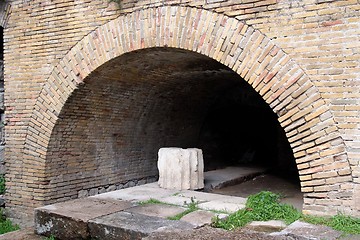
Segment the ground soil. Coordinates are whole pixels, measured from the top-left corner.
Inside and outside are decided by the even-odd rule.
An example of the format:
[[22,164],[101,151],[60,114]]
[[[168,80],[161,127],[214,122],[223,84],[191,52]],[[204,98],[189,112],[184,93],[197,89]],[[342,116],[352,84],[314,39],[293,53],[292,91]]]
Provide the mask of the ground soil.
[[[286,240],[282,237],[273,237],[266,235],[262,233],[248,232],[245,230],[228,231],[221,229],[214,228],[207,226],[196,229],[187,231],[163,232],[154,233],[143,239],[150,240],[213,240],[235,240],[239,239],[244,240]],[[0,235],[0,240],[43,240],[47,238],[35,235],[32,229],[24,229],[22,230],[2,235]]]
[[264,234],[265,233],[252,232],[242,229],[237,230],[233,231],[227,231],[222,229],[214,228],[207,226],[200,228],[188,231],[164,232],[153,233],[148,237],[144,239],[149,240],[190,240],[188,239],[195,240],[220,240],[218,239],[225,240],[265,240],[284,240],[288,238],[283,237],[274,237]]

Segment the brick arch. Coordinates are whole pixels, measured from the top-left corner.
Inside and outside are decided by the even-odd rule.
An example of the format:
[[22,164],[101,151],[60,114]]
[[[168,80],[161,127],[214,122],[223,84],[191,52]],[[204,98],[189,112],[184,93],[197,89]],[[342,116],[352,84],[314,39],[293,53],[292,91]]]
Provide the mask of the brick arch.
[[10,14],[11,10],[11,6],[10,3],[3,1],[0,4],[0,26],[4,28],[6,27]]
[[[31,161],[38,176],[23,176],[23,180],[33,180],[40,185],[46,182],[46,156],[51,134],[60,113],[68,98],[78,86],[82,84],[90,73],[108,61],[125,53],[136,50],[154,47],[169,47],[185,49],[203,54],[220,62],[234,70],[258,92],[278,116],[278,120],[285,131],[295,156],[300,176],[302,190],[305,194],[304,212],[320,213],[326,210],[333,212],[333,207],[329,200],[338,199],[337,195],[330,192],[339,188],[339,184],[351,181],[351,173],[344,145],[329,109],[317,89],[298,65],[268,38],[260,32],[236,19],[201,9],[173,6],[144,9],[122,16],[105,24],[89,34],[73,47],[53,70],[43,87],[37,99],[27,133],[25,145],[25,161]],[[45,195],[46,186],[42,191]]]

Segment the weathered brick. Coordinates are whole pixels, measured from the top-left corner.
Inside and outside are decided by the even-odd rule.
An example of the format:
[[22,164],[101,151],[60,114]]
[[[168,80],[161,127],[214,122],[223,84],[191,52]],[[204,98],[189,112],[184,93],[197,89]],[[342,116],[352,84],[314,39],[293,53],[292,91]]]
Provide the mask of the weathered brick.
[[[83,128],[73,129],[77,120],[83,124],[87,123],[90,129],[99,127],[86,121],[94,109],[103,109],[104,122],[106,114],[117,109],[104,107],[103,99],[99,96],[92,109],[82,109],[81,104],[92,100],[84,95],[67,126],[61,124],[60,112],[66,111],[72,96],[87,83],[89,76],[96,76],[98,68],[107,62],[132,51],[155,47],[174,47],[199,52],[229,66],[253,86],[280,117],[279,121],[286,132],[300,168],[305,167],[299,174],[311,175],[320,180],[325,179],[335,172],[342,176],[335,181],[352,181],[350,177],[355,176],[352,183],[359,185],[359,171],[350,169],[349,164],[355,166],[359,165],[359,103],[359,46],[358,40],[359,8],[356,0],[338,1],[305,1],[301,4],[289,1],[257,1],[249,0],[238,2],[224,0],[202,1],[125,1],[120,10],[105,1],[74,1],[54,0],[43,5],[33,4],[28,1],[12,1],[13,6],[2,4],[0,23],[5,27],[5,96],[7,116],[7,144],[8,184],[16,186],[26,182],[26,186],[10,188],[7,193],[9,207],[23,209],[20,204],[29,209],[40,202],[51,201],[51,195],[44,190],[51,187],[40,182],[30,183],[42,177],[45,183],[56,170],[48,172],[49,160],[54,159],[51,164],[65,164],[60,160],[56,160],[55,155],[71,153],[78,157],[68,161],[69,172],[75,174],[61,183],[61,179],[54,180],[59,187],[69,185],[71,181],[80,190],[82,182],[76,178],[76,167],[80,162],[83,168],[90,172],[97,168],[95,163],[85,163],[84,156],[92,151],[92,147],[76,150],[77,145],[81,145]],[[55,153],[47,148],[51,146],[61,146],[53,136],[61,126],[64,130],[58,139],[67,139],[71,148]],[[152,174],[136,157],[129,159],[138,169],[129,167],[127,178],[138,177],[140,171]],[[308,211],[316,212],[329,209],[321,205],[331,204],[331,201],[318,201],[315,208],[308,207]],[[124,115],[136,115],[141,129],[142,116],[136,114],[130,103]],[[116,179],[94,179],[94,183],[100,187]],[[78,192],[62,190],[64,199]],[[127,93],[119,89],[125,99],[133,97],[135,92]],[[306,195],[310,197],[320,197],[335,198],[324,191],[324,195]],[[19,201],[32,195],[36,201]],[[158,70],[158,75],[163,78],[167,71]],[[142,147],[133,145],[131,149],[135,152]],[[133,130],[124,131],[124,135],[133,134]],[[315,190],[311,187],[302,189],[306,192]],[[146,86],[150,92],[156,84]],[[345,154],[339,162],[335,157]],[[19,152],[12,155],[9,149]],[[168,89],[177,89],[175,84]],[[132,99],[135,106],[139,103]],[[318,172],[320,166],[325,167]],[[26,168],[34,170],[26,172]]]

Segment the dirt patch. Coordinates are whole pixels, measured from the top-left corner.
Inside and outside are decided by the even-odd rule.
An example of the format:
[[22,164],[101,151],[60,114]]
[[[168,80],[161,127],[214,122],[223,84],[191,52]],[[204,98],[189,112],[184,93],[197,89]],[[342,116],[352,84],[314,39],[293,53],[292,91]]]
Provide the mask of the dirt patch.
[[239,239],[244,240],[284,240],[287,238],[279,236],[274,237],[267,235],[263,233],[252,232],[242,229],[231,231],[227,231],[222,229],[209,227],[210,226],[207,226],[196,229],[187,231],[158,232],[153,234],[143,239],[150,240],[163,240],[167,239],[176,240],[187,240],[191,239],[202,240],[235,240]]

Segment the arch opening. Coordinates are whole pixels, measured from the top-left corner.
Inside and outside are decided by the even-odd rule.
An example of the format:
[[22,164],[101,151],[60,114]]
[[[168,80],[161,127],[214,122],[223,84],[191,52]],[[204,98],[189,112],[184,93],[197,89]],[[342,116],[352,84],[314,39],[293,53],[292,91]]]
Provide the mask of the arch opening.
[[[91,86],[89,81],[99,70],[108,65],[113,59],[133,51],[156,47],[186,49],[203,54],[227,66],[237,73],[256,90],[279,117],[278,120],[285,132],[295,157],[301,180],[301,190],[304,194],[303,212],[314,214],[331,214],[340,210],[353,211],[353,203],[348,201],[347,196],[354,200],[352,193],[348,194],[348,188],[342,188],[343,184],[352,187],[352,176],[345,146],[328,105],[322,97],[317,88],[301,68],[280,48],[274,42],[259,31],[239,20],[209,11],[190,7],[165,6],[137,10],[110,21],[90,33],[75,45],[59,62],[54,68],[41,89],[35,103],[26,132],[23,153],[18,160],[23,163],[20,173],[12,176],[7,175],[7,181],[16,183],[32,182],[20,190],[12,187],[7,190],[7,205],[17,213],[19,208],[30,210],[36,206],[88,194],[81,191],[96,184],[111,183],[113,176],[106,173],[113,171],[112,167],[86,162],[83,152],[96,153],[106,146],[85,138],[86,134],[78,134],[78,139],[67,137],[65,141],[59,141],[63,136],[54,134],[62,123],[65,127],[64,114],[69,105],[86,86]],[[92,115],[90,109],[95,109],[97,105],[84,105],[89,100],[84,93],[83,101],[74,111],[78,111],[81,121],[85,123],[91,119],[87,132],[105,132],[106,128],[95,124],[100,117]],[[131,85],[135,87],[122,92],[129,97],[127,101],[121,102],[122,106],[131,105],[135,102],[134,93],[137,85]],[[139,142],[136,131],[131,139],[117,142],[124,149],[131,142]],[[79,148],[79,141],[86,141],[90,144],[82,147],[79,151],[67,151],[62,143],[66,142],[72,149]],[[124,116],[136,116],[137,122],[147,120],[140,114],[132,115],[129,107],[124,110]],[[67,170],[61,158],[66,159],[65,155],[74,159]],[[149,85],[144,85],[148,90],[136,95],[146,98],[153,88]],[[66,125],[69,136],[76,128],[75,121]],[[80,170],[80,165],[97,170],[93,174]],[[144,146],[131,145],[130,150],[134,155]],[[31,201],[19,201],[19,196],[35,195]],[[104,116],[110,116],[111,108],[104,108]],[[26,172],[29,167],[36,169],[36,174]],[[108,92],[104,92],[98,99],[108,98]],[[139,162],[133,164],[140,169],[146,167]],[[131,169],[120,161],[119,165],[126,170]],[[122,175],[130,178],[133,173],[129,171]],[[59,166],[60,171],[56,173],[52,166]],[[109,185],[108,190],[121,185]],[[96,187],[95,192],[105,191]],[[96,88],[87,92],[99,92]],[[110,124],[116,120],[109,117]],[[108,91],[115,91],[114,85]],[[19,169],[12,166],[10,171]],[[141,112],[141,103],[137,109]],[[116,134],[112,138],[122,137]],[[112,140],[103,138],[103,142]],[[102,156],[94,159],[106,159]],[[136,72],[136,67],[129,72]],[[179,92],[187,91],[185,87]],[[337,205],[340,199],[343,204]],[[123,86],[130,85],[127,81]],[[130,181],[128,185],[135,184]],[[159,76],[163,71],[158,71]],[[80,128],[79,132],[85,132]]]
[[157,165],[157,151],[162,147],[202,148],[204,155],[205,171],[219,169],[229,166],[251,166],[262,167],[275,174],[289,173],[286,180],[294,179],[300,192],[298,174],[294,157],[290,146],[276,116],[268,105],[254,89],[236,73],[222,64],[206,56],[191,51],[172,48],[149,48],[127,53],[111,60],[98,68],[84,80],[83,84],[70,96],[60,114],[51,136],[48,149],[46,171],[49,175],[51,189],[48,193],[48,203],[104,192],[155,180],[158,174]]

